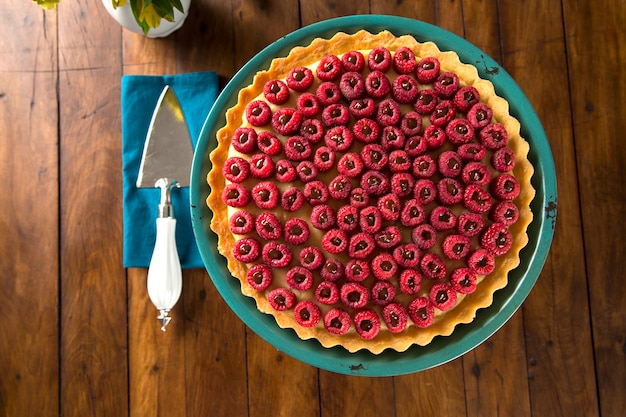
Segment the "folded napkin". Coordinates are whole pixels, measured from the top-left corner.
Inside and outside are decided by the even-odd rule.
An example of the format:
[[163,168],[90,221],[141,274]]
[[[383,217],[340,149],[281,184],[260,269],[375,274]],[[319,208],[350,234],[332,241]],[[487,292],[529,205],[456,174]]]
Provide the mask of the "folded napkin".
[[[184,74],[157,76],[135,75],[122,76],[121,87],[122,132],[123,215],[124,229],[123,263],[125,268],[134,267],[148,268],[150,262],[156,237],[156,226],[157,208],[160,201],[160,188],[136,188],[136,182],[145,141],[154,109],[165,85],[169,85],[177,95],[187,122],[194,150],[202,127],[210,109],[217,97],[219,88],[217,75],[213,72],[197,72]],[[174,215],[177,220],[176,237],[177,248],[182,268],[203,268],[203,262],[196,246],[191,223],[189,199],[189,186],[172,190],[171,196],[174,209]]]

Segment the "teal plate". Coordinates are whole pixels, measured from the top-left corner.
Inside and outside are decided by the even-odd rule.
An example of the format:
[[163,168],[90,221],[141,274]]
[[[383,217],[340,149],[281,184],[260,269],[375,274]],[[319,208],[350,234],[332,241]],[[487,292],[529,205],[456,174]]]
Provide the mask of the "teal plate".
[[[440,365],[456,358],[478,346],[500,328],[519,308],[533,287],[544,265],[554,233],[557,198],[555,170],[551,150],[540,120],[526,97],[514,80],[488,55],[462,38],[435,26],[411,19],[377,15],[356,15],[327,20],[296,30],[268,46],[249,61],[229,82],[210,111],[199,138],[192,168],[190,198],[192,222],[197,243],[206,268],[218,291],[230,307],[247,326],[278,350],[313,366],[342,374],[368,376],[389,376],[413,373]],[[528,229],[530,241],[521,253],[521,264],[510,273],[508,286],[496,292],[491,307],[479,310],[474,321],[469,324],[459,325],[449,337],[437,337],[427,346],[413,346],[403,353],[387,349],[377,356],[367,351],[351,353],[340,347],[323,348],[317,340],[301,340],[293,330],[279,328],[273,317],[259,312],[253,299],[241,294],[239,281],[229,273],[225,259],[217,251],[217,237],[208,227],[212,214],[205,202],[209,192],[205,177],[212,166],[207,156],[216,145],[215,134],[225,123],[225,111],[236,103],[238,90],[250,84],[257,71],[267,68],[274,57],[284,56],[295,46],[308,44],[316,37],[330,37],[339,31],[354,33],[361,29],[376,32],[388,30],[396,35],[412,34],[419,41],[434,41],[441,50],[454,50],[463,62],[476,65],[481,77],[492,81],[498,94],[508,100],[511,112],[521,123],[522,135],[530,144],[529,158],[535,169],[532,183],[537,192],[531,206],[534,218]]]

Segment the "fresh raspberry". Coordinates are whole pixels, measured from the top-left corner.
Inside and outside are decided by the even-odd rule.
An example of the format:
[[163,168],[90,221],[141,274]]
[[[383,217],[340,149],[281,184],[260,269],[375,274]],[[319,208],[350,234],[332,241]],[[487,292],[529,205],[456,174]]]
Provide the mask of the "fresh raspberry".
[[354,317],[354,322],[355,328],[360,337],[365,340],[371,340],[375,338],[378,334],[380,330],[380,319],[376,313],[372,310],[366,309],[368,310],[362,310],[356,313]]
[[229,230],[234,234],[242,235],[250,233],[254,228],[254,217],[251,213],[246,210],[239,210],[230,217],[229,222]]
[[360,153],[361,159],[365,168],[369,170],[374,170],[379,171],[383,169],[387,164],[388,160],[388,156],[386,151],[380,144],[376,143],[365,144]]
[[277,288],[268,292],[267,298],[270,304],[275,310],[280,311],[284,311],[289,310],[293,308],[297,300],[295,294],[289,290],[285,288]]
[[349,242],[348,250],[348,254],[351,259],[365,259],[372,253],[376,246],[372,234],[365,232],[360,232],[351,236]]
[[337,164],[337,171],[341,174],[346,176],[350,178],[354,178],[358,177],[361,173],[364,167],[363,162],[358,154],[352,152],[348,152],[343,155],[339,160]]
[[340,90],[338,86],[331,82],[323,82],[316,88],[316,96],[320,103],[324,106],[337,103],[341,100],[341,95]]
[[380,126],[389,126],[398,124],[402,115],[399,104],[395,100],[391,99],[383,99],[379,104],[376,114],[376,120]]
[[286,275],[286,279],[287,283],[292,289],[300,291],[306,291],[312,287],[313,283],[313,276],[312,272],[305,268],[301,266],[294,266],[287,271]]
[[338,260],[334,258],[328,258],[325,262],[320,272],[320,274],[324,280],[333,282],[338,280],[344,276],[345,268],[343,264]]
[[417,269],[405,269],[400,273],[399,280],[399,286],[402,293],[409,295],[415,295],[421,290],[422,276]]
[[390,249],[396,246],[401,241],[402,237],[401,233],[398,227],[393,225],[390,225],[382,229],[373,236],[377,246],[383,249]]
[[412,111],[404,114],[400,122],[400,128],[405,135],[405,137],[409,137],[417,135],[421,132],[422,124],[422,117],[418,112]]
[[491,183],[491,189],[495,197],[500,200],[511,201],[515,199],[519,195],[520,191],[520,185],[516,178],[509,174],[504,173],[498,176],[493,179]]
[[453,101],[455,105],[460,112],[466,113],[476,104],[480,102],[480,95],[478,91],[472,86],[463,86],[456,92],[454,96]]
[[322,110],[322,106],[319,100],[314,94],[310,93],[302,93],[298,98],[296,102],[296,108],[304,117],[311,118],[315,116]]
[[269,155],[262,153],[258,153],[253,155],[250,159],[249,167],[252,177],[259,179],[265,179],[270,177],[274,175],[275,169],[275,163]]
[[357,72],[345,72],[341,77],[339,85],[340,91],[342,95],[346,100],[351,101],[357,99],[362,96],[365,90],[365,82],[361,74]]
[[306,67],[301,66],[299,67],[295,67],[290,70],[286,78],[286,82],[288,87],[296,91],[301,92],[306,91],[312,84],[314,80],[314,76],[311,70]]
[[300,326],[308,328],[316,326],[319,322],[321,318],[321,313],[320,309],[316,304],[311,301],[307,300],[303,300],[297,304],[294,309],[294,317],[296,321]]
[[255,223],[255,229],[257,233],[262,239],[267,240],[275,240],[281,237],[283,229],[281,224],[276,215],[270,212],[265,211],[256,216]]
[[335,211],[327,204],[321,204],[313,207],[310,217],[311,224],[317,229],[327,231],[335,225],[336,217]]
[[459,88],[459,77],[455,73],[449,72],[442,72],[439,76],[433,85],[434,90],[442,97],[447,99],[452,98]]
[[277,186],[273,182],[267,181],[257,183],[252,189],[251,192],[252,199],[259,208],[267,210],[275,208],[278,204],[280,198],[280,193]]
[[455,116],[456,110],[452,102],[448,100],[441,100],[435,107],[435,108],[431,114],[429,119],[432,125],[443,127],[449,123]]
[[359,309],[365,307],[369,301],[369,294],[368,289],[364,286],[358,283],[354,282],[345,282],[340,288],[340,298],[343,304],[347,307],[354,309]]
[[412,243],[405,243],[399,245],[395,247],[392,253],[393,257],[399,266],[403,268],[411,268],[415,267],[419,264],[420,256],[420,252],[419,248],[416,244]]
[[301,265],[306,268],[310,270],[316,270],[322,267],[325,261],[323,253],[321,249],[315,246],[307,246],[303,247],[299,254],[299,260]]
[[224,203],[228,206],[238,208],[244,207],[250,202],[251,198],[250,191],[245,187],[240,184],[234,183],[230,183],[225,186],[222,195],[222,199]]
[[392,95],[395,100],[399,103],[406,104],[413,103],[416,99],[419,93],[419,88],[417,82],[413,78],[408,75],[401,75],[393,81],[392,86]]
[[447,137],[443,128],[434,125],[430,125],[425,129],[423,137],[427,144],[428,149],[434,150],[440,148],[446,141]]
[[431,156],[427,154],[423,154],[415,158],[413,161],[412,171],[415,177],[418,178],[427,179],[433,176],[437,169],[437,165]]
[[369,205],[370,198],[363,188],[359,187],[356,187],[351,189],[349,200],[350,204],[360,209],[361,209]]
[[437,187],[437,192],[438,198],[441,203],[445,205],[451,206],[455,204],[459,203],[463,201],[463,187],[460,182],[455,179],[451,178],[444,178],[438,182]]
[[457,217],[451,209],[447,207],[443,206],[436,206],[431,212],[429,218],[429,223],[438,231],[442,231],[449,230],[453,229],[456,225],[457,221]]
[[401,129],[395,126],[385,126],[382,131],[380,143],[387,151],[396,150],[403,150],[405,141],[405,136]]
[[282,268],[287,266],[291,262],[292,258],[292,251],[287,245],[273,241],[265,243],[262,249],[262,258],[265,264],[266,264],[272,268]]
[[358,209],[352,206],[348,205],[343,206],[339,207],[336,213],[336,223],[338,227],[346,232],[352,232],[358,227],[359,215]]
[[229,181],[237,183],[240,183],[247,179],[250,173],[250,167],[248,161],[240,157],[231,157],[226,160],[223,167],[222,172],[225,178]]
[[323,281],[316,287],[315,294],[315,298],[319,303],[327,305],[331,305],[336,303],[339,299],[339,290],[337,286],[334,282],[328,281]]
[[453,289],[457,292],[463,294],[469,294],[475,291],[476,287],[477,279],[476,274],[469,268],[457,268],[451,273],[450,282]]
[[307,222],[299,218],[296,217],[288,219],[285,223],[284,228],[284,238],[285,242],[296,246],[304,244],[308,239],[310,235],[309,227]]
[[324,326],[328,333],[338,335],[342,335],[348,332],[351,326],[351,322],[349,313],[339,308],[333,308],[327,312],[324,316]]
[[427,141],[425,140],[423,136],[417,135],[406,137],[405,141],[405,145],[404,149],[411,158],[414,158],[425,153],[427,151],[428,145]]
[[458,177],[461,173],[463,167],[461,158],[456,152],[452,151],[443,151],[439,156],[437,161],[438,165],[439,172],[445,177],[452,177],[450,178]]
[[465,189],[463,199],[463,203],[466,208],[472,212],[477,213],[485,213],[489,211],[492,206],[492,202],[491,195],[485,190],[481,187],[475,184],[468,184]]
[[411,236],[411,240],[422,250],[427,250],[432,248],[436,244],[437,238],[437,232],[435,228],[429,224],[425,223],[419,225],[412,230]]
[[329,193],[331,198],[338,201],[343,201],[349,198],[352,187],[352,185],[348,176],[340,174],[331,180],[328,187]]
[[321,146],[316,149],[314,156],[313,162],[317,169],[321,172],[325,172],[331,169],[335,165],[335,161],[336,157],[335,152],[326,146]]
[[433,181],[429,179],[420,179],[415,182],[413,197],[423,206],[425,206],[432,202],[436,199],[437,195],[437,188]]
[[422,115],[426,115],[431,114],[434,110],[438,103],[438,96],[433,90],[429,89],[423,89],[418,93],[416,101],[414,103],[414,107],[417,113]]
[[282,143],[274,134],[269,131],[260,131],[257,136],[257,146],[260,151],[268,155],[272,156],[276,156],[282,152]]
[[461,158],[467,161],[475,161],[477,162],[482,160],[486,152],[486,148],[481,144],[474,142],[471,143],[463,144],[457,148],[457,152]]
[[362,53],[355,50],[351,50],[342,55],[341,59],[343,67],[345,71],[353,71],[360,72],[364,69],[365,63],[365,59]]
[[371,144],[377,141],[381,130],[378,124],[374,120],[367,118],[361,118],[354,123],[352,130],[354,138],[360,142],[367,144]]
[[245,263],[250,263],[256,261],[259,257],[261,252],[261,248],[259,242],[255,239],[251,237],[245,237],[235,242],[233,249],[233,256],[239,261]]
[[512,236],[506,225],[499,223],[493,223],[482,234],[480,242],[482,247],[496,256],[502,255],[509,251],[512,245]]
[[270,267],[264,264],[259,263],[254,265],[247,271],[246,275],[246,279],[249,284],[253,288],[258,291],[264,291],[271,285],[273,277],[272,276],[272,271]]
[[274,130],[281,134],[286,136],[298,133],[304,117],[295,109],[287,107],[282,107],[275,112],[272,117],[271,123]]
[[463,235],[457,234],[452,234],[445,237],[442,244],[442,249],[445,256],[453,260],[459,260],[465,258],[468,254],[470,250],[470,243],[469,238]]
[[491,178],[491,174],[489,170],[483,163],[479,162],[475,162],[471,161],[473,162],[469,162],[464,166],[461,177],[465,184],[473,184],[481,186],[486,185],[490,182]]
[[326,127],[342,126],[347,125],[350,118],[350,115],[348,109],[345,105],[339,103],[335,103],[328,106],[323,109],[322,114],[322,120]]
[[394,285],[388,281],[377,281],[374,285],[371,290],[371,299],[373,303],[380,306],[384,306],[389,304],[394,300],[396,291]]
[[419,82],[423,84],[429,84],[433,82],[438,78],[440,69],[440,64],[437,58],[431,57],[425,57],[418,62],[416,70],[416,75]]
[[491,108],[482,103],[477,103],[469,110],[467,115],[467,119],[476,130],[479,130],[487,126],[491,121],[493,116],[493,112]]
[[382,217],[379,209],[375,206],[365,206],[361,211],[359,217],[359,224],[362,231],[367,234],[373,234],[377,232],[382,226]]
[[346,234],[342,229],[336,228],[332,228],[325,233],[322,238],[322,246],[325,251],[332,254],[337,254],[343,252],[347,248],[348,244],[348,238]]
[[427,253],[422,256],[420,263],[420,269],[425,277],[434,280],[439,281],[444,279],[446,275],[446,266],[445,262],[442,258],[437,255],[433,253]]
[[381,215],[384,220],[390,221],[394,221],[394,222],[400,218],[402,207],[399,197],[396,194],[390,193],[381,196],[377,202],[377,206],[380,211]]
[[316,205],[325,203],[328,200],[329,194],[327,186],[321,181],[315,180],[305,184],[303,192],[305,199],[312,205]]
[[391,68],[392,64],[392,59],[390,51],[386,48],[382,46],[378,46],[371,50],[368,56],[368,66],[371,71],[376,71],[385,72]]
[[253,128],[239,127],[235,131],[231,139],[231,144],[235,150],[244,154],[250,154],[254,152],[256,148],[257,133]]
[[383,72],[379,71],[373,71],[365,77],[365,90],[369,97],[376,99],[380,99],[384,97],[391,92],[392,86],[389,80]]
[[393,57],[393,61],[392,63],[395,70],[400,74],[408,74],[413,73],[417,65],[417,64],[414,52],[409,48],[404,46],[400,46],[395,52]]
[[407,322],[407,312],[405,308],[400,304],[396,303],[390,303],[383,308],[382,314],[383,320],[389,331],[393,333],[397,333],[402,332],[406,328]]
[[363,97],[363,98],[351,101],[349,105],[349,111],[352,116],[353,117],[358,120],[364,118],[371,118],[375,115],[376,107],[375,101],[369,97]]
[[325,130],[321,121],[317,119],[305,119],[302,124],[300,128],[299,134],[310,142],[314,144],[319,142],[323,139],[325,134]]
[[431,288],[429,292],[429,298],[432,304],[437,308],[442,311],[448,310],[453,307],[456,303],[456,293],[450,284],[446,283],[435,283]]
[[318,78],[322,81],[331,81],[337,79],[341,74],[343,69],[341,60],[337,56],[333,55],[327,55],[321,59],[316,70],[316,74]]
[[445,129],[446,134],[449,141],[456,146],[468,143],[472,141],[474,137],[474,129],[472,125],[465,119],[453,119],[447,125]]
[[283,104],[289,100],[290,94],[289,89],[287,85],[284,81],[278,80],[271,80],[266,82],[264,86],[263,93],[266,100],[273,104],[278,105]]
[[345,279],[350,282],[361,282],[368,278],[370,274],[370,268],[368,262],[361,259],[352,259],[345,265]]
[[509,201],[502,201],[495,204],[492,209],[490,213],[490,219],[494,222],[501,223],[508,227],[513,224],[519,219],[519,210],[513,202]]
[[426,216],[426,212],[423,205],[416,199],[410,199],[405,202],[400,216],[400,220],[403,225],[409,227],[415,227],[425,222]]
[[284,147],[284,151],[287,158],[292,161],[300,161],[308,159],[312,155],[312,150],[310,142],[302,136],[292,136],[287,139]]
[[391,180],[391,192],[397,195],[402,198],[411,196],[413,192],[415,181],[413,175],[407,172],[397,172],[392,175]]
[[459,215],[457,222],[457,229],[458,233],[467,237],[472,237],[480,234],[484,226],[484,222],[483,218],[480,214],[468,212],[464,212]]
[[417,327],[424,328],[428,327],[433,322],[434,318],[434,307],[428,298],[424,297],[417,297],[409,304],[408,309],[408,314],[410,318],[414,323]]
[[481,143],[488,149],[492,150],[496,150],[505,147],[508,142],[508,134],[505,128],[501,124],[497,123],[492,123],[481,129],[478,135],[480,143]]
[[480,248],[470,254],[467,262],[469,267],[472,271],[478,275],[487,275],[491,273],[495,268],[495,259],[494,255],[487,250],[482,248]]
[[304,160],[299,162],[296,168],[297,175],[302,182],[308,182],[314,180],[317,176],[318,172],[317,168],[313,162],[308,160]]
[[255,100],[250,102],[246,108],[246,120],[252,125],[256,127],[262,127],[267,125],[271,122],[272,118],[272,112],[269,106],[265,101],[261,100]]
[[354,137],[350,129],[345,126],[335,126],[330,129],[325,133],[324,137],[324,141],[327,146],[332,150],[336,152],[342,152],[347,150],[351,147],[354,140]]
[[306,200],[302,192],[299,188],[291,187],[284,191],[281,197],[281,206],[285,211],[290,212],[294,212],[300,209],[304,204]]
[[515,155],[512,149],[505,147],[500,149],[499,149],[493,153],[491,161],[492,166],[499,172],[508,172],[512,171],[515,166]]

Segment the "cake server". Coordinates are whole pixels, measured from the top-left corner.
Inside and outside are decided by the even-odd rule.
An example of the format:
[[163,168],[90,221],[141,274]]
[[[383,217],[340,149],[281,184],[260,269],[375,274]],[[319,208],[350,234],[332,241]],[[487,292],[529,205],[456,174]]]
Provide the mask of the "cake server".
[[171,317],[169,313],[179,299],[182,289],[182,271],[175,240],[176,220],[171,200],[171,192],[176,188],[189,186],[193,152],[189,131],[179,102],[172,88],[165,86],[156,105],[145,142],[136,185],[140,188],[160,188],[161,194],[156,223],[156,240],[147,275],[147,286],[149,297],[159,313],[157,318],[161,325],[161,330],[165,331]]

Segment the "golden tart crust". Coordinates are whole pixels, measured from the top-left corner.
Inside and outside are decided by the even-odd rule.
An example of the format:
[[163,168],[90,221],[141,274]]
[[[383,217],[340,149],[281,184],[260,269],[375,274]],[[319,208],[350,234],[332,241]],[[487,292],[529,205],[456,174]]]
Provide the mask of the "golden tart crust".
[[[475,67],[461,62],[456,52],[441,52],[433,42],[420,43],[408,35],[398,37],[387,31],[374,34],[362,30],[354,34],[338,33],[329,39],[315,39],[307,46],[293,48],[286,57],[276,58],[272,61],[268,70],[258,72],[250,85],[239,92],[237,104],[226,112],[226,125],[217,132],[217,147],[209,154],[213,167],[207,179],[211,192],[206,202],[213,213],[211,227],[218,237],[218,250],[227,259],[228,267],[234,277],[240,281],[242,294],[255,299],[258,308],[261,312],[273,315],[281,328],[293,328],[301,339],[315,338],[325,347],[340,345],[350,352],[366,349],[377,355],[387,348],[401,352],[413,345],[427,345],[437,336],[449,336],[458,324],[469,323],[473,320],[478,309],[492,305],[493,293],[507,285],[509,272],[520,264],[519,252],[528,243],[527,228],[533,219],[530,204],[536,193],[530,182],[534,170],[527,158],[529,145],[520,135],[520,123],[510,115],[507,101],[496,95],[491,82],[480,78]],[[409,319],[406,329],[399,333],[390,333],[381,318],[381,329],[378,335],[371,340],[362,339],[355,330],[353,324],[348,334],[336,335],[327,332],[323,325],[323,317],[317,326],[310,328],[301,327],[294,318],[292,310],[280,312],[273,309],[266,298],[266,292],[260,292],[251,287],[246,280],[246,274],[250,266],[235,259],[232,252],[237,238],[229,230],[229,209],[222,200],[222,192],[227,182],[221,170],[229,156],[231,139],[236,129],[245,122],[245,110],[248,103],[262,96],[265,83],[274,79],[284,79],[292,68],[299,66],[310,66],[329,54],[340,56],[344,53],[353,50],[367,51],[383,45],[392,53],[402,45],[413,50],[417,61],[425,57],[434,57],[439,60],[442,71],[451,71],[458,75],[461,85],[470,85],[478,90],[482,102],[493,110],[493,120],[503,125],[509,136],[508,147],[513,150],[515,157],[515,167],[512,173],[520,184],[520,194],[514,201],[519,211],[519,219],[508,228],[513,238],[512,247],[506,254],[496,257],[496,269],[488,276],[479,276],[475,292],[465,295],[457,293],[457,303],[453,308],[442,312],[437,310],[432,324],[425,328],[414,326]]]

